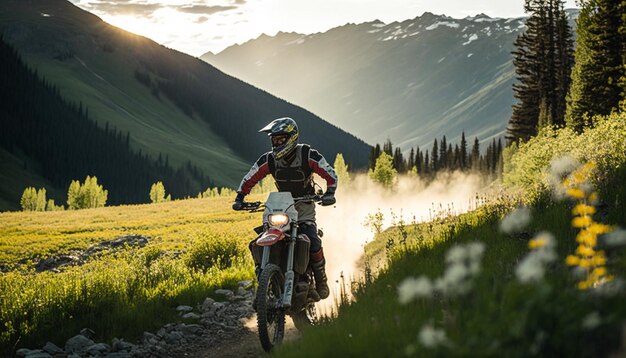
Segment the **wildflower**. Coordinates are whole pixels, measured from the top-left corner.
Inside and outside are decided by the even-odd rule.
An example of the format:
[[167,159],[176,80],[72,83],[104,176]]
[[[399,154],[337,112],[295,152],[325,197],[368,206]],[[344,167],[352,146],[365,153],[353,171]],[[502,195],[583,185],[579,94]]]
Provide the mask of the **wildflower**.
[[586,229],[590,232],[594,234],[605,234],[610,232],[613,230],[611,226],[603,224],[595,223],[593,223]]
[[504,233],[509,234],[520,231],[527,226],[530,221],[531,217],[530,209],[526,207],[521,207],[508,214],[500,223],[500,231]]
[[583,190],[576,188],[571,188],[566,191],[566,193],[567,195],[574,198],[579,199],[584,199],[585,197],[585,193]]
[[431,324],[425,324],[421,329],[418,336],[421,344],[427,348],[435,348],[439,346],[448,342],[448,339],[444,330],[437,329]]
[[626,245],[626,230],[621,229],[617,229],[612,232],[607,234],[604,238],[604,243],[605,245],[614,247],[615,246],[622,246]]
[[569,266],[575,266],[579,265],[580,261],[580,258],[576,256],[572,255],[568,255],[566,259],[566,264]]
[[402,304],[406,304],[410,302],[415,299],[422,297],[430,297],[432,294],[433,286],[429,279],[424,276],[420,276],[422,277],[416,278],[410,277],[405,279],[398,287],[399,302]]
[[555,239],[550,233],[542,232],[535,237],[533,241],[542,243],[541,245],[532,250],[519,264],[516,269],[516,276],[520,282],[525,283],[536,282],[543,279],[545,272],[545,266],[556,259],[556,254],[554,250],[555,244]]
[[578,216],[580,217],[575,217],[572,221],[572,226],[576,228],[585,228],[591,225],[592,221],[591,217],[589,216]]
[[446,254],[446,261],[447,263],[451,263],[462,262],[467,256],[466,251],[464,247],[460,245],[455,245],[451,249],[450,248]]
[[583,318],[581,325],[583,329],[588,330],[592,330],[598,327],[601,323],[601,318],[598,312],[594,311]]
[[573,208],[572,213],[574,215],[593,215],[596,211],[595,207],[591,206],[582,203],[577,205]]

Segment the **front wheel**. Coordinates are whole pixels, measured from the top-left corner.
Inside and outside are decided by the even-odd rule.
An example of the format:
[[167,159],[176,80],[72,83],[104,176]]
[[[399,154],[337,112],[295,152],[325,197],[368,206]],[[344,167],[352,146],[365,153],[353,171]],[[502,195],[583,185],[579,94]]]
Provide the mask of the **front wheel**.
[[257,308],[257,320],[259,337],[264,350],[268,352],[276,345],[281,343],[284,335],[285,313],[282,304],[283,279],[279,267],[273,264],[268,264],[260,275],[256,296]]

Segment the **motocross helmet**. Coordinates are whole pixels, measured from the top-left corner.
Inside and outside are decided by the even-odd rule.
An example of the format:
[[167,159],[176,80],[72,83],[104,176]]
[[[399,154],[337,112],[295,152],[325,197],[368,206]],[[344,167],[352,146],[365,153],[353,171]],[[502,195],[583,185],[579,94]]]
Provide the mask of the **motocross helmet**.
[[292,152],[296,147],[298,143],[299,131],[296,123],[293,119],[286,117],[283,118],[275,119],[259,131],[267,133],[271,140],[273,154],[275,159],[280,160]]

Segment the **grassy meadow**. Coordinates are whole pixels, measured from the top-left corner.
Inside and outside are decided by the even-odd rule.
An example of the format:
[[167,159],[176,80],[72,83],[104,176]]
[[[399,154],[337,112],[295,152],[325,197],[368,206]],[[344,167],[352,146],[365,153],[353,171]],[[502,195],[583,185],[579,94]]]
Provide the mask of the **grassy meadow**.
[[[100,338],[109,339],[115,336],[130,339],[138,337],[143,331],[158,328],[164,323],[177,319],[173,308],[180,304],[195,305],[221,287],[234,287],[239,280],[253,279],[253,268],[246,245],[253,237],[252,228],[259,225],[261,214],[233,212],[230,207],[233,198],[226,197],[200,199],[192,199],[155,204],[111,207],[59,212],[0,212],[0,262],[9,272],[0,273],[0,324],[3,328],[0,334],[0,355],[6,355],[21,347],[41,346],[48,340],[60,344],[84,327],[92,328]],[[130,234],[144,235],[152,239],[144,248],[129,247],[107,253],[89,260],[83,265],[62,269],[60,273],[48,272],[37,273],[33,271],[34,264],[50,256],[82,251],[95,244]]]
[[[366,263],[385,258],[388,266],[380,272],[352,285],[354,300],[340,304],[337,316],[304,333],[303,338],[280,347],[274,356],[281,357],[350,356],[369,357],[432,356],[579,357],[622,356],[626,354],[623,327],[626,317],[624,301],[624,280],[626,276],[626,233],[618,228],[626,228],[626,114],[597,119],[596,128],[579,135],[567,130],[547,129],[534,139],[509,152],[503,179],[518,194],[510,197],[505,196],[470,213],[416,225],[398,225],[381,233],[365,249]],[[567,190],[573,196],[558,197],[549,186],[550,162],[567,154],[582,163],[594,162],[597,166],[581,189]],[[506,234],[501,228],[501,220],[523,202],[529,210],[528,221],[523,229]],[[571,256],[590,257],[585,250],[602,256],[599,261],[585,267],[579,259]],[[621,245],[609,246],[607,235],[589,234],[594,231],[614,231]],[[575,147],[562,139],[564,135],[575,141]],[[580,284],[595,278],[589,288]],[[594,240],[594,245],[583,247],[586,240]]]

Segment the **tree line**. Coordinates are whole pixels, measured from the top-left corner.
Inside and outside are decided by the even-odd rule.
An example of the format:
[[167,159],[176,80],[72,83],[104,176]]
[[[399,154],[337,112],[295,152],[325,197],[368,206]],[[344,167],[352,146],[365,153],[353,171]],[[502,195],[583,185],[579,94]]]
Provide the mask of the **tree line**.
[[508,143],[526,141],[545,126],[567,126],[578,132],[591,125],[593,116],[609,114],[613,111],[626,108],[626,12],[626,0],[580,0],[582,8],[576,23],[577,45],[575,51],[572,32],[568,24],[563,0],[526,0],[524,7],[529,16],[526,31],[519,35],[515,43],[514,64],[518,81],[513,88],[517,101],[507,127],[506,136]]
[[434,177],[438,172],[451,171],[473,172],[491,175],[496,175],[500,172],[502,167],[501,156],[503,148],[502,140],[493,138],[488,144],[485,153],[481,152],[480,140],[475,138],[470,149],[463,131],[460,143],[453,144],[447,141],[445,135],[440,139],[435,138],[431,149],[424,150],[419,147],[411,148],[407,158],[399,147],[394,148],[392,143],[389,139],[381,147],[378,143],[372,148],[369,158],[369,170],[375,170],[378,160],[383,154],[388,156],[392,167],[397,173],[418,176],[425,179]]
[[[88,109],[81,104],[71,103],[62,98],[58,88],[39,78],[37,73],[26,66],[13,47],[0,38],[0,89],[0,147],[24,159],[24,169],[37,173],[50,181],[55,188],[61,189],[76,178],[96,175],[109,190],[108,201],[113,204],[142,203],[149,201],[145,194],[155,181],[162,180],[176,197],[189,196],[214,183],[191,163],[175,169],[169,165],[167,156],[154,159],[140,150],[135,151],[130,148],[130,135],[109,127],[108,123],[102,126],[90,119]],[[36,162],[36,166],[31,167],[30,158]]]

